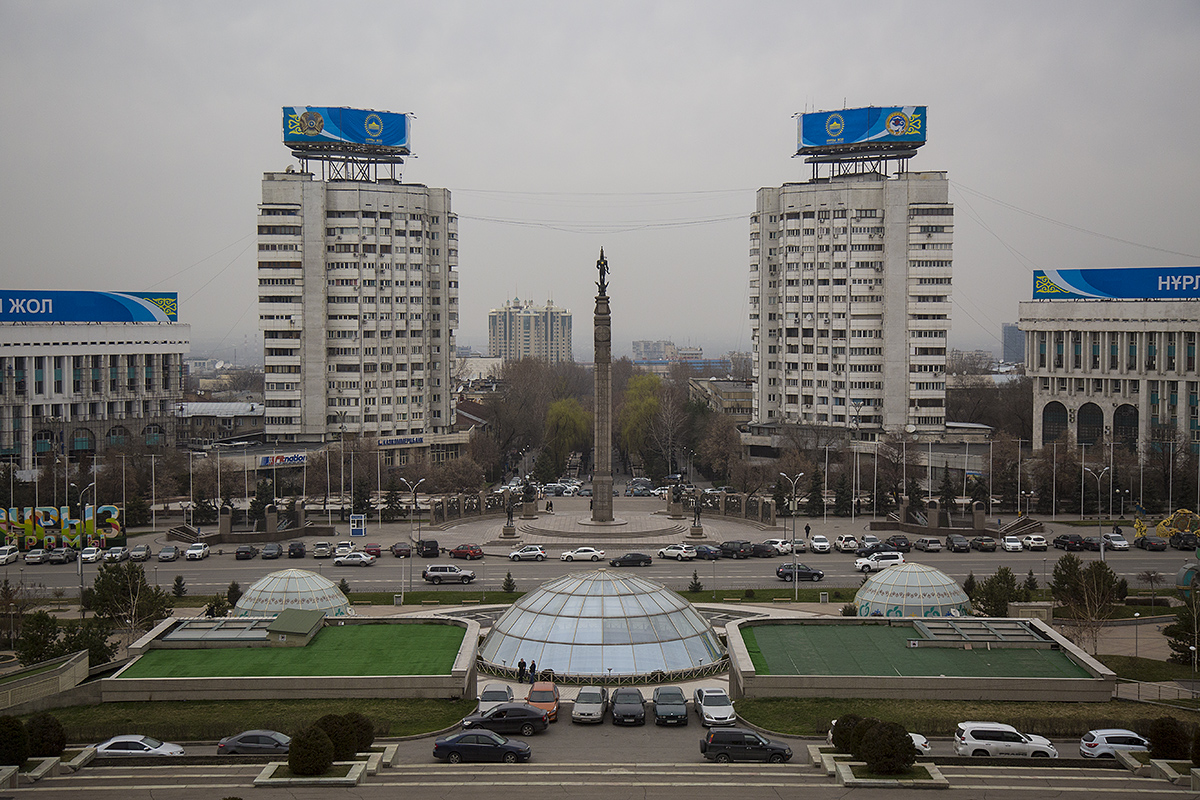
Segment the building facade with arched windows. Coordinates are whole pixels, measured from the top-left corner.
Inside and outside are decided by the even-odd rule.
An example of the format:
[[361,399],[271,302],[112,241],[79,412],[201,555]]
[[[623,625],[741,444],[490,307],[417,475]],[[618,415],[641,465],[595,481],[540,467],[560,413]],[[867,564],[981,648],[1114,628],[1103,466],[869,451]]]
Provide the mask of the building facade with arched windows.
[[1200,300],[1171,300],[1063,299],[1020,303],[1020,328],[1024,334],[1026,373],[1033,380],[1034,446],[1038,449],[1070,436],[1076,444],[1089,445],[1112,442],[1140,452],[1147,443],[1172,440],[1195,451],[1200,447],[1200,375],[1197,368],[1197,339],[1200,335]]

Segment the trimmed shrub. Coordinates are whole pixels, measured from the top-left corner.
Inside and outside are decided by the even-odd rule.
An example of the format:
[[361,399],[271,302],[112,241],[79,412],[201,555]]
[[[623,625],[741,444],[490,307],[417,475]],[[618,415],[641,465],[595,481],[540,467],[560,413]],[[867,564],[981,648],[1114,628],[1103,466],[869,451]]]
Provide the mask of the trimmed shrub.
[[331,714],[319,718],[315,724],[325,731],[333,747],[333,757],[335,761],[343,761],[352,759],[357,752],[358,737],[354,727],[344,716]]
[[30,719],[26,724],[30,755],[37,757],[56,757],[61,755],[66,746],[66,734],[63,726],[57,718],[47,713],[40,713]]
[[288,756],[288,767],[295,775],[321,775],[329,770],[334,760],[334,747],[329,737],[321,727],[314,725],[297,732],[291,739]]
[[839,716],[833,728],[832,742],[837,751],[843,753],[850,753],[850,736],[855,727],[863,718],[856,714],[846,714]]
[[1187,758],[1189,753],[1189,736],[1183,725],[1177,718],[1169,716],[1156,718],[1150,725],[1147,737],[1150,742],[1150,751],[1153,758],[1160,759],[1178,760]]
[[863,719],[858,723],[855,726],[849,737],[849,752],[857,760],[864,760],[863,749],[863,744],[873,735],[872,730],[881,723],[880,719],[869,717]]
[[369,718],[358,712],[349,712],[343,716],[354,729],[356,736],[356,753],[366,752],[372,746],[375,736],[375,727]]
[[22,765],[29,756],[29,745],[27,733],[24,725],[18,718],[11,716],[2,716],[0,720],[0,765]]
[[882,722],[872,727],[868,736],[864,737],[860,747],[863,759],[872,773],[882,775],[891,775],[905,773],[915,762],[917,752],[904,726],[894,722]]

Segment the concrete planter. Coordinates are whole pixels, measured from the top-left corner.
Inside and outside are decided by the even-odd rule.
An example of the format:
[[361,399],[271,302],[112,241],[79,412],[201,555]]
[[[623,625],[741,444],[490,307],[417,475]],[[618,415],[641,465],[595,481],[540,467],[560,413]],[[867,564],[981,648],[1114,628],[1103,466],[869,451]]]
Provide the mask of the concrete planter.
[[1138,777],[1150,777],[1152,771],[1149,764],[1144,764],[1134,757],[1127,751],[1115,751],[1116,761],[1124,768],[1128,770]]
[[274,774],[279,768],[287,766],[286,762],[273,762],[267,765],[254,781],[254,787],[285,787],[308,786],[347,787],[358,785],[366,772],[367,762],[355,761],[353,762],[334,762],[334,766],[352,765],[346,777],[328,777],[314,776],[308,777],[274,778]]
[[838,783],[845,786],[858,788],[911,789],[949,789],[951,785],[932,762],[917,762],[914,766],[925,768],[930,775],[930,779],[898,779],[876,778],[858,778],[853,775],[852,766],[861,765],[864,762],[837,762],[836,766]]
[[20,782],[23,784],[30,784],[35,783],[45,776],[56,777],[60,774],[60,768],[61,760],[57,757],[48,757],[50,758],[33,759],[39,762],[34,768],[27,772],[20,773]]
[[1190,773],[1179,773],[1166,760],[1150,759],[1150,777],[1164,779],[1175,785],[1187,786],[1191,786],[1191,777]]
[[810,762],[814,768],[821,768],[823,765],[822,757],[826,754],[831,754],[834,752],[832,747],[828,745],[809,744],[807,746]]

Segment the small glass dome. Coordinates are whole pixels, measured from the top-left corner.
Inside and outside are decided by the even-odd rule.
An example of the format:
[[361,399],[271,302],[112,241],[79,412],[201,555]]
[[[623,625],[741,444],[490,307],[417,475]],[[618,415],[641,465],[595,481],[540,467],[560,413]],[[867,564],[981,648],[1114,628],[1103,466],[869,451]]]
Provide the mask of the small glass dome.
[[550,581],[520,599],[501,616],[484,640],[479,652],[483,665],[508,671],[522,659],[542,670],[552,670],[557,677],[624,677],[662,672],[669,675],[694,674],[722,663],[726,654],[711,627],[683,597],[657,583],[627,574],[603,569],[566,576]]
[[316,573],[299,569],[286,569],[271,573],[252,584],[239,599],[230,616],[252,616],[275,615],[290,607],[324,611],[327,617],[349,616],[354,613],[347,599],[333,582]]
[[968,616],[971,612],[970,600],[957,582],[938,569],[918,563],[906,563],[885,569],[868,578],[856,593],[857,616],[918,617]]

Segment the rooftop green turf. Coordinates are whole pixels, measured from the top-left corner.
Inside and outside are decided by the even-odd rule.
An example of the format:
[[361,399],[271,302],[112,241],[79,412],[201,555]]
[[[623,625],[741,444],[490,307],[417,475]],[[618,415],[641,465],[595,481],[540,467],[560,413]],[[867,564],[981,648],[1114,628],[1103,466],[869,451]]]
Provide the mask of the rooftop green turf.
[[908,648],[907,641],[921,636],[914,628],[856,624],[842,625],[791,625],[742,627],[742,635],[758,675],[843,675],[916,677],[923,676],[1089,678],[1090,674],[1060,651],[1045,649],[1004,648],[976,644],[971,650],[930,647]]
[[365,624],[325,627],[306,647],[219,648],[215,649],[150,650],[121,674],[121,678],[336,676],[448,675],[463,641],[465,629],[457,626],[436,624]]

